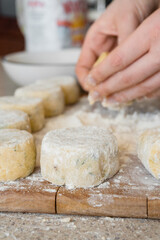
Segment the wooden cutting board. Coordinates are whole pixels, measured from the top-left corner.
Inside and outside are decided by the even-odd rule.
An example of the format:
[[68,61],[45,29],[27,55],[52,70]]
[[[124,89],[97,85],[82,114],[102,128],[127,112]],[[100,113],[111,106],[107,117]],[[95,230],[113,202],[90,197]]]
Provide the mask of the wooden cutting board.
[[5,183],[0,183],[0,211],[25,212],[69,214],[76,214],[102,216],[127,217],[146,218],[153,218],[160,219],[160,185],[159,181],[153,178],[145,169],[135,155],[126,155],[121,166],[119,173],[109,180],[97,187],[88,189],[68,189],[64,187],[57,187],[41,178],[40,170],[36,169],[34,173],[26,179]]

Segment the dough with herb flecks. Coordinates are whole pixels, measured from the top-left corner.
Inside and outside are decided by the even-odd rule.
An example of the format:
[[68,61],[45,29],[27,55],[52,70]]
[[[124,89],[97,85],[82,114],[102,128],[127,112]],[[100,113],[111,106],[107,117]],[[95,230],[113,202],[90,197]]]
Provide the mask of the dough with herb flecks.
[[17,110],[0,110],[0,129],[16,129],[25,130],[29,132],[31,132],[30,120],[27,113]]
[[25,177],[32,173],[35,166],[36,157],[36,153],[35,146],[32,134],[26,131],[14,129],[1,129],[0,132],[0,181],[5,181],[16,180],[16,179]]
[[153,128],[155,129],[150,129],[145,131],[140,135],[138,143],[138,156],[142,163],[145,167],[155,178],[160,179],[160,128]]
[[10,96],[6,96],[4,97],[0,97],[0,109],[16,110],[20,110],[27,113],[30,119],[32,133],[38,131],[43,128],[44,124],[44,111],[42,103],[42,100],[38,98],[19,97]]
[[27,97],[31,97],[40,98],[42,99],[45,115],[45,117],[50,117],[58,115],[62,113],[63,113],[65,107],[64,96],[64,95],[60,86],[48,84],[43,82],[43,83],[32,84],[21,88],[18,88],[15,92],[15,96],[19,97],[23,97],[23,96]]
[[40,165],[41,163],[41,171],[43,178],[57,185],[64,185],[71,187],[92,187],[100,184],[106,179],[111,177],[117,172],[119,168],[118,151],[117,141],[113,134],[109,131],[105,129],[101,128],[93,127],[82,127],[78,128],[70,128],[54,130],[47,133],[43,139],[42,143]]
[[56,76],[49,79],[36,81],[38,82],[36,83],[44,83],[49,84],[47,83],[59,85],[61,87],[64,94],[66,104],[72,104],[76,103],[79,99],[80,95],[80,89],[75,78],[71,76]]

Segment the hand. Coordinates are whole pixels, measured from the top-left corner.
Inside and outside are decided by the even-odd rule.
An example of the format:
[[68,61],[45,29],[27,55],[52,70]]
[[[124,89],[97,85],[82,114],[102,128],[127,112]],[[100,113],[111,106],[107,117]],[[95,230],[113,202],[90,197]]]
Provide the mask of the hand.
[[[101,17],[93,24],[88,33],[85,40],[82,50],[81,55],[77,64],[76,71],[77,75],[82,86],[86,90],[90,90],[93,88],[87,82],[86,78],[91,70],[94,63],[100,54],[105,51],[110,51],[115,48],[117,44],[121,43],[140,25],[143,20],[155,10],[158,6],[158,0],[114,0],[109,6]],[[101,67],[97,67],[97,72],[100,72],[97,80],[95,75],[95,84],[93,83],[95,86],[98,80],[102,80],[99,76],[101,76]],[[92,83],[92,77],[87,80]]]
[[101,100],[105,97],[107,97],[108,103],[114,103],[119,102],[121,103],[130,101],[145,96],[153,97],[156,96],[160,96],[160,23],[160,8],[149,17],[119,46],[113,50],[105,60],[96,67],[91,70],[90,74],[96,82],[96,86],[92,86],[92,90],[91,95],[94,100]]

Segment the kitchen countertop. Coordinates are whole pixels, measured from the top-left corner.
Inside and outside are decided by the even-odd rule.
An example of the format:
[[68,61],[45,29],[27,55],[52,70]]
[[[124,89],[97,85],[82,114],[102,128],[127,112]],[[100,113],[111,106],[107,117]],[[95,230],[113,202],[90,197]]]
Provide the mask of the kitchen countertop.
[[[160,220],[134,219],[120,218],[98,217],[70,216],[59,215],[41,214],[13,213],[0,213],[0,240],[24,240],[22,239],[40,240],[42,239],[49,240],[55,239],[60,240],[82,240],[92,240],[96,239],[101,240],[134,240],[138,239],[143,240],[150,240],[148,239],[159,240],[160,238]],[[0,64],[0,96],[7,95],[12,95],[17,86],[8,78],[2,69]]]
[[0,239],[21,240],[31,239],[32,240],[42,240],[40,239],[51,240],[55,239],[58,240],[123,240],[147,240],[151,239],[158,240],[160,239],[160,230],[159,226],[160,222],[156,220],[135,219],[131,219],[100,217],[89,217],[71,216],[67,216],[44,214],[33,214],[11,213],[2,213],[0,216]]

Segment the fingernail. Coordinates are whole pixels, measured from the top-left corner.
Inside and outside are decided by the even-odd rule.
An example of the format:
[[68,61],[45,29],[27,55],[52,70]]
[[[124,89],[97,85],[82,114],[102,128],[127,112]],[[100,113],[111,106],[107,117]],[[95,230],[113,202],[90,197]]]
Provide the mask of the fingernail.
[[101,96],[100,96],[99,92],[95,91],[91,92],[90,92],[88,96],[88,98],[90,105],[92,105],[97,101],[101,100]]
[[86,79],[86,84],[89,86],[94,86],[92,87],[96,86],[96,82],[92,77],[91,75],[88,75]]

